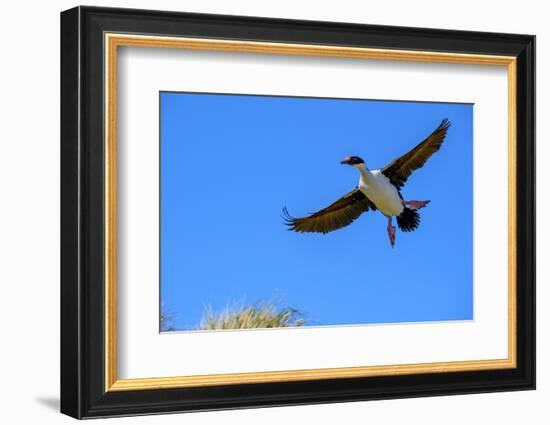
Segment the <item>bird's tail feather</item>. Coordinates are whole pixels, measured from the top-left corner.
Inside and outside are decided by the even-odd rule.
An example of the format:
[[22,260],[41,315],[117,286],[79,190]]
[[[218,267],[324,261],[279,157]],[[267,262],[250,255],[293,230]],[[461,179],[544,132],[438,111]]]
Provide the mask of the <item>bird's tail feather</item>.
[[396,217],[398,225],[401,230],[405,232],[410,232],[414,230],[419,226],[420,222],[420,217],[418,212],[409,208],[405,207],[403,211],[400,215]]

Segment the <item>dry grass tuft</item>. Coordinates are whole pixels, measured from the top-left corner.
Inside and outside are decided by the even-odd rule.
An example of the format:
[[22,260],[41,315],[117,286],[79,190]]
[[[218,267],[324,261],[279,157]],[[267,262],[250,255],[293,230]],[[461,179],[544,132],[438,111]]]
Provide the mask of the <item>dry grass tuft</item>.
[[305,321],[302,314],[298,310],[291,308],[279,308],[273,300],[248,306],[243,306],[238,304],[229,306],[224,310],[220,312],[214,312],[211,307],[207,308],[199,325],[195,330],[247,329],[258,328],[300,327],[304,325]]

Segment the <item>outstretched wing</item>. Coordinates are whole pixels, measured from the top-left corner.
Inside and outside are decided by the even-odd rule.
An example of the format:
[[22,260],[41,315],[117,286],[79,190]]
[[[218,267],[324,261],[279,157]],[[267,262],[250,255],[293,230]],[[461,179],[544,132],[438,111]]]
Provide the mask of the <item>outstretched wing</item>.
[[399,189],[402,188],[405,183],[414,170],[422,167],[430,157],[434,153],[439,150],[445,138],[447,131],[451,124],[448,119],[444,119],[435,131],[423,141],[410,151],[404,155],[396,159],[382,169],[382,173],[390,179],[391,183]]
[[355,189],[342,197],[329,206],[306,217],[300,218],[292,218],[285,207],[283,210],[285,220],[290,230],[298,232],[314,232],[326,234],[327,233],[349,225],[364,212],[369,210],[376,210],[375,206],[359,189]]

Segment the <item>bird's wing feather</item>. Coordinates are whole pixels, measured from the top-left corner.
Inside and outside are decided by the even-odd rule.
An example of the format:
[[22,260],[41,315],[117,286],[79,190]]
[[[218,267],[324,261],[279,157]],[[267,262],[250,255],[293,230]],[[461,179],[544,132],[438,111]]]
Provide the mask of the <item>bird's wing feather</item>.
[[394,186],[400,190],[414,170],[422,167],[430,157],[434,153],[439,150],[445,138],[447,131],[451,124],[449,120],[445,118],[434,132],[414,148],[404,155],[394,160],[382,169],[382,173],[388,177]]
[[324,234],[346,226],[350,224],[364,212],[369,210],[376,210],[375,205],[357,188],[342,197],[327,207],[316,212],[306,217],[300,218],[295,218],[290,215],[285,207],[283,210],[285,220],[290,230],[298,232],[315,232]]

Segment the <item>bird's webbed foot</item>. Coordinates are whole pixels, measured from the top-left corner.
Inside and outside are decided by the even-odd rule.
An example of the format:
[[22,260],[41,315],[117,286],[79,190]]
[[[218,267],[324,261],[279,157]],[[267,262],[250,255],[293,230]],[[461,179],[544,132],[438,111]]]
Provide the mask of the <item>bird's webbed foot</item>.
[[388,223],[387,230],[390,243],[391,247],[393,248],[395,243],[396,233],[396,227],[392,225],[392,216],[388,217]]
[[407,206],[410,208],[414,210],[417,210],[426,207],[430,202],[430,200],[422,201],[413,200],[411,201],[404,201],[401,203],[405,206]]

